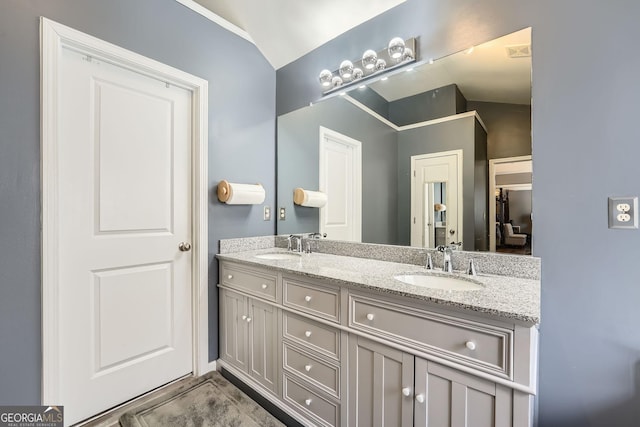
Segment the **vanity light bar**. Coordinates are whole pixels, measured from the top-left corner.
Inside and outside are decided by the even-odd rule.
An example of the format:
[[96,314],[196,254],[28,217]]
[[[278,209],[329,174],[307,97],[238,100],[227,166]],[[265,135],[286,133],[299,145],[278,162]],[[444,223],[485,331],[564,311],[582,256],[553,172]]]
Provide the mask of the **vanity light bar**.
[[385,73],[408,64],[416,62],[417,52],[416,46],[417,42],[417,38],[412,38],[405,40],[395,36],[389,43],[388,47],[377,52],[370,49],[365,51],[361,59],[354,61],[345,60],[341,62],[339,68],[332,72],[327,69],[321,71],[318,78],[323,89],[323,96],[356,83],[361,84],[366,80]]

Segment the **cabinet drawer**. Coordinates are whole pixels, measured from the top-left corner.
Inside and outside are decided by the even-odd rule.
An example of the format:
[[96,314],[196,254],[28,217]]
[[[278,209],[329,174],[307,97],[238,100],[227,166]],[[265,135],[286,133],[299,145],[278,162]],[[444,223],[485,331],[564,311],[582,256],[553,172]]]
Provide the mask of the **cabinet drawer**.
[[289,279],[290,278],[283,278],[283,305],[320,317],[336,322],[340,322],[339,315],[339,303],[340,299],[339,294],[340,290],[337,288],[322,287]]
[[283,312],[283,333],[284,337],[305,347],[310,348],[318,352],[326,355],[336,360],[340,360],[340,331],[336,329],[290,313]]
[[303,352],[285,343],[283,354],[283,362],[285,369],[294,372],[312,384],[337,398],[340,398],[340,368]]
[[311,416],[313,420],[327,426],[339,426],[340,404],[324,397],[307,385],[303,385],[303,382],[298,382],[284,374],[283,383],[283,397],[285,401],[289,403],[300,412],[307,416]]
[[221,283],[229,287],[272,301],[276,301],[277,292],[276,284],[277,274],[268,272],[242,268],[234,265],[223,263],[221,267]]
[[352,328],[387,338],[397,343],[421,350],[466,365],[511,379],[511,367],[513,330],[459,319],[361,296],[350,295],[349,324]]

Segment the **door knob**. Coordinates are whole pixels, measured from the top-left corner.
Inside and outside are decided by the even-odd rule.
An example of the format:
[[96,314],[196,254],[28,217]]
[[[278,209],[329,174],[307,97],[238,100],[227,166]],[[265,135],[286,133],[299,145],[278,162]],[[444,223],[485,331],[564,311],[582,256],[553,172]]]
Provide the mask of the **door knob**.
[[410,396],[411,392],[411,389],[408,387],[406,387],[402,389],[402,394],[407,397]]
[[456,231],[454,229],[450,229],[449,232],[451,235],[455,234]]
[[191,248],[191,244],[187,242],[181,242],[178,247],[180,251],[185,252],[189,251]]
[[417,402],[422,403],[426,402],[425,401],[425,396],[422,394],[417,394],[415,398]]

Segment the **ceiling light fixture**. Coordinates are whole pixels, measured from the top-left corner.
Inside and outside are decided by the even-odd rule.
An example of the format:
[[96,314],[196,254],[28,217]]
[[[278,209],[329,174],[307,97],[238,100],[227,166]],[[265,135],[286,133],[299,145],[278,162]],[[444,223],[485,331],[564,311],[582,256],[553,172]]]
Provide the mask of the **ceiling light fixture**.
[[337,90],[338,87],[345,87],[362,79],[367,80],[379,74],[388,72],[396,68],[401,67],[416,61],[416,57],[414,53],[416,50],[416,39],[412,38],[405,40],[399,37],[394,37],[390,41],[385,49],[377,51],[368,48],[363,54],[361,59],[353,61],[347,60],[343,60],[337,70],[333,72],[327,69],[321,71],[318,78],[325,95]]

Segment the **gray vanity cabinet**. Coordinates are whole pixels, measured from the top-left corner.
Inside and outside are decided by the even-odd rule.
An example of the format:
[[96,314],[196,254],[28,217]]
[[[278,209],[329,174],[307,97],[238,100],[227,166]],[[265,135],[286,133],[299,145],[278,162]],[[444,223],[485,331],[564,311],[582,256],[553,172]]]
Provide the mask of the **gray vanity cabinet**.
[[342,286],[327,280],[225,261],[220,263],[220,366],[226,369],[304,425],[331,427],[525,427],[533,425],[533,397],[536,387],[537,329],[498,319],[483,317],[403,297]]
[[512,391],[508,388],[490,381],[449,368],[436,363],[416,357],[415,362],[415,426],[426,427],[503,427],[512,426]]
[[409,427],[512,427],[512,398],[510,389],[495,383],[412,355],[352,334],[349,338],[349,426],[367,427],[371,426],[382,427],[388,426]]
[[349,426],[374,427],[413,427],[413,395],[414,373],[414,356],[366,339],[356,335],[349,336]]
[[220,292],[220,313],[221,329],[220,340],[222,360],[246,374],[266,389],[276,394],[279,392],[279,359],[278,355],[279,319],[279,309],[268,301],[277,299],[276,275],[267,274],[259,270],[246,269],[230,264],[223,264],[221,271],[221,282],[225,286]]
[[222,358],[227,362],[247,373],[267,389],[275,393],[278,393],[278,358],[277,347],[278,317],[277,308],[271,305],[226,289],[221,291],[221,325],[222,329],[221,340],[221,348]]

